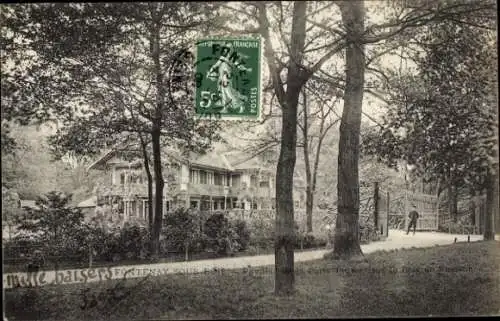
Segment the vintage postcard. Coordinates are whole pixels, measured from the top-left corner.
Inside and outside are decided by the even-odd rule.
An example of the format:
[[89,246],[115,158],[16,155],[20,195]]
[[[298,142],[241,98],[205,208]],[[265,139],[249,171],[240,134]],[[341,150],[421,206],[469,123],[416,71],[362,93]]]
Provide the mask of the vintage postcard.
[[100,320],[272,319],[500,316],[500,223],[499,190],[497,4],[491,0],[359,0],[353,1],[287,1],[55,3],[12,3],[0,5],[1,103],[3,320]]

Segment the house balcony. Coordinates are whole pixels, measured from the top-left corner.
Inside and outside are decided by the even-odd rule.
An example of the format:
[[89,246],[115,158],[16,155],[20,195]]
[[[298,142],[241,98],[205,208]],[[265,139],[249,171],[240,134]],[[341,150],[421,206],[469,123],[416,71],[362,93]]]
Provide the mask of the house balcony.
[[[147,183],[129,183],[131,184],[99,185],[95,193],[99,196],[118,196],[125,197],[129,196],[148,197],[148,187]],[[164,193],[171,195],[175,195],[179,192],[179,188],[178,184],[165,184],[164,189]],[[153,182],[153,196],[155,193],[155,185]]]
[[111,185],[113,184],[102,185],[98,186],[96,191],[97,195],[102,196],[120,196],[125,197],[130,195],[134,195],[147,197],[148,191],[147,184],[135,183],[129,184],[117,184]]
[[[189,184],[188,185],[188,193],[191,195],[200,195],[198,196],[206,195],[210,195],[214,197],[224,197],[225,195],[225,191],[224,193],[225,186],[219,185],[199,184],[195,184],[191,183]],[[231,196],[232,194],[231,189],[233,188],[228,186],[227,189],[227,196]]]
[[[235,186],[229,186],[202,184],[195,184],[189,183],[187,191],[182,191],[179,184],[165,184],[165,188],[164,192],[168,195],[175,196],[180,193],[184,194],[187,192],[193,196],[231,197],[242,198],[274,198],[274,190],[270,190],[269,187],[259,187]],[[124,198],[133,196],[142,197],[147,197],[148,193],[147,183],[129,183],[131,184],[99,185],[96,190],[96,194],[99,196],[119,196]],[[155,194],[154,183],[153,185],[153,194]],[[225,194],[225,186],[227,189],[227,194]]]
[[231,187],[231,193],[230,195],[235,197],[242,198],[270,198],[274,197],[274,191],[272,190],[268,187],[253,187],[240,186],[236,187]]
[[214,197],[225,197],[223,196],[241,198],[246,197],[250,198],[253,197],[261,197],[266,198],[273,197],[274,193],[267,187],[254,187],[232,186],[227,186],[227,194],[224,193],[225,186],[219,185],[198,184],[194,184],[190,183],[188,189],[189,195],[206,195]]

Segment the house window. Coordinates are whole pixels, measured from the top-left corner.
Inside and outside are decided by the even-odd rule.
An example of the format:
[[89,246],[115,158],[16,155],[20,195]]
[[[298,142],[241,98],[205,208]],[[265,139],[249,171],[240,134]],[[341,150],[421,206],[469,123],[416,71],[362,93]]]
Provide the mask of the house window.
[[120,184],[123,185],[125,184],[125,173],[121,172],[123,173],[120,173]]
[[190,170],[190,182],[194,184],[198,184],[199,182],[199,177],[200,179],[199,172],[198,170]]
[[201,210],[204,211],[210,210],[211,205],[210,201],[203,201],[201,205]]
[[129,183],[133,183],[134,184],[139,183],[139,179],[141,174],[135,171],[134,171],[129,174]]
[[190,207],[193,209],[197,209],[198,207],[198,202],[196,201],[191,201],[190,203]]
[[207,172],[207,184],[212,185],[214,185],[214,172]]
[[144,183],[143,182],[143,173],[140,171],[134,171],[132,175],[133,179],[133,183],[140,184]]
[[136,204],[137,205],[135,201],[131,201],[130,203],[129,201],[128,212],[129,212],[128,215],[131,216],[135,217],[138,211],[137,212],[137,208]]
[[213,204],[213,209],[216,210],[218,209],[218,204],[219,203],[215,202]]
[[237,187],[239,187],[240,183],[240,175],[233,175],[232,178],[232,186]]
[[144,208],[143,217],[146,221],[148,219],[149,211],[149,201],[147,200],[143,200],[143,206]]
[[252,174],[250,182],[250,186],[253,187],[257,186],[257,178],[254,174],[253,176]]
[[218,186],[222,185],[222,176],[218,173],[214,173],[214,185],[218,185]]
[[137,213],[139,218],[144,218],[144,200],[140,201],[138,201],[136,207],[137,205]]
[[260,183],[260,187],[262,188],[266,188],[269,187],[269,182],[267,181],[261,181]]
[[202,184],[207,184],[207,172],[205,171],[200,171],[199,177],[200,175],[199,183]]

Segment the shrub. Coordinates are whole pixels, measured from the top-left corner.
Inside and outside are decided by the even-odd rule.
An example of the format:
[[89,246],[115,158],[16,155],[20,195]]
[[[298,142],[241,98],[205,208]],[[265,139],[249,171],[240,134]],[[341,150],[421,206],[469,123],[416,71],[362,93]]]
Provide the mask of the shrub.
[[404,224],[405,216],[401,215],[390,215],[389,218],[388,228],[391,229],[397,229],[404,228]]
[[360,224],[359,229],[359,238],[360,244],[366,244],[380,239],[380,236],[378,232],[373,225],[369,224]]
[[249,245],[254,247],[261,248],[265,249],[273,247],[274,242],[275,230],[275,224],[274,220],[270,219],[262,218],[257,218],[252,220],[249,228],[250,232],[250,236]]
[[145,258],[149,251],[149,232],[146,228],[135,225],[125,224],[121,230],[119,242],[120,246],[120,252],[128,259],[134,259]]
[[65,261],[88,262],[91,242],[90,241],[93,237],[93,232],[88,225],[84,224],[73,229],[72,234],[65,237],[63,242],[60,247],[58,255]]
[[[475,230],[473,226],[467,225],[459,221],[460,222],[448,222],[439,225],[438,231],[447,233],[456,234],[461,234],[465,233],[466,234],[470,233],[473,234]],[[476,231],[477,233],[477,228]]]
[[295,248],[300,249],[307,249],[318,248],[326,246],[328,242],[327,243],[327,238],[324,236],[320,236],[313,233],[303,233],[299,234],[295,242]]
[[222,213],[218,212],[217,212],[209,216],[204,225],[204,233],[210,238],[216,239],[218,235],[219,235],[221,231],[229,226],[229,221]]
[[295,243],[295,247],[297,248],[301,248],[306,249],[315,247],[315,236],[312,234],[309,233],[305,234],[300,234]]
[[179,208],[164,218],[164,228],[161,230],[164,237],[163,244],[163,249],[168,252],[174,252],[178,253],[200,251],[204,249],[204,242],[202,238],[196,214],[195,214],[189,210],[183,208]]
[[100,261],[119,261],[125,259],[144,259],[149,253],[149,231],[145,228],[140,226],[129,224],[124,224],[123,228],[117,227],[107,229],[100,227],[88,227],[89,237],[86,241],[92,247],[95,260]]
[[24,265],[28,263],[28,258],[33,255],[35,250],[42,250],[44,255],[48,254],[44,251],[43,240],[37,236],[37,238],[24,236],[17,236],[8,241],[4,241],[3,246],[4,263],[9,264],[22,264]]
[[204,232],[208,239],[208,244],[211,249],[217,253],[223,255],[229,255],[240,250],[240,245],[238,241],[239,236],[238,236],[236,228],[230,224],[230,221],[221,212],[217,212],[208,218],[204,225]]
[[250,240],[250,234],[251,234],[246,222],[242,220],[238,219],[233,222],[232,223],[236,231],[237,237],[237,242],[238,242],[240,246],[240,250],[246,250],[248,247]]
[[87,243],[93,252],[93,259],[97,261],[112,261],[113,252],[117,246],[116,247],[117,240],[117,236],[110,230],[108,230],[102,227],[92,226],[88,226],[88,233]]

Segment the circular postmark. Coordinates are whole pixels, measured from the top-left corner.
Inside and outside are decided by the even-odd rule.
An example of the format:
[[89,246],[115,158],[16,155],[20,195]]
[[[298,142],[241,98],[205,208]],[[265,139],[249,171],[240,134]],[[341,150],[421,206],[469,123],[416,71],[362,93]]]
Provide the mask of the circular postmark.
[[167,82],[168,82],[168,95],[170,100],[175,106],[187,108],[193,104],[193,98],[195,86],[194,84],[193,71],[194,55],[189,48],[181,48],[175,55],[169,67]]
[[[186,93],[193,92],[195,111],[197,115],[207,118],[220,118],[224,116],[244,116],[257,117],[260,97],[260,55],[260,43],[254,39],[238,40],[219,39],[221,40],[204,40],[196,43],[195,55],[192,50],[186,49],[181,50],[172,64],[170,79],[172,84],[170,88],[171,93],[182,90]],[[187,99],[178,94],[172,95],[171,99],[182,99],[184,103]]]

